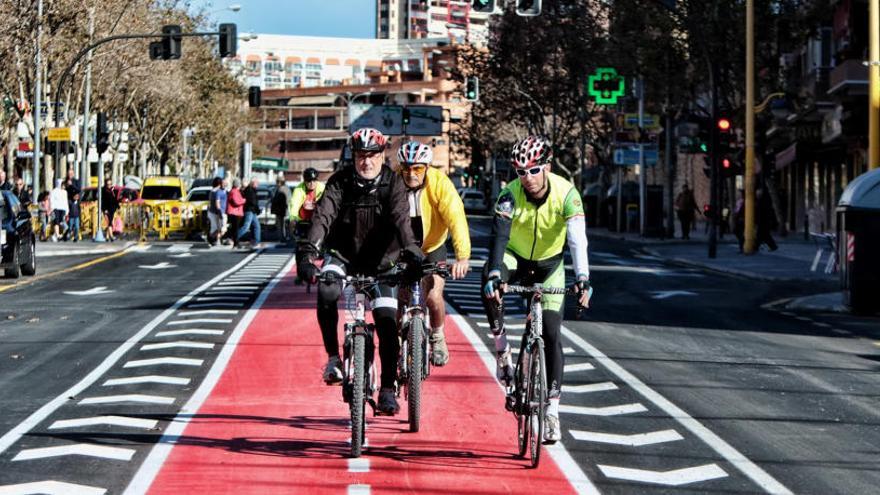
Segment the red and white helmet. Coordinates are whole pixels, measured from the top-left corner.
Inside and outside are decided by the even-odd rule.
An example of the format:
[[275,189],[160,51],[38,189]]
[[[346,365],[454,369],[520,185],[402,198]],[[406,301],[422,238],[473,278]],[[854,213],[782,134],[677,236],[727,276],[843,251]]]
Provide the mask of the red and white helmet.
[[372,128],[363,128],[354,132],[351,136],[351,147],[352,151],[365,151],[369,152],[384,151],[387,144],[387,139],[379,130]]
[[531,135],[521,140],[514,145],[511,155],[512,163],[515,168],[524,169],[531,168],[535,166],[547,164],[552,160],[553,154],[551,144],[549,140],[541,136]]
[[431,147],[425,144],[415,141],[408,141],[399,148],[397,155],[398,160],[401,165],[408,164],[421,164],[430,165],[433,160],[433,153]]

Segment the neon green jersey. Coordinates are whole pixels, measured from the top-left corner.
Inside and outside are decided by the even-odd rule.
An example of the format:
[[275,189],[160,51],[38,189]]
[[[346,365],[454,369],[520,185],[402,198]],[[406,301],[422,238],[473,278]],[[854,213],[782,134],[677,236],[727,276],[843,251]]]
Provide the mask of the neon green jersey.
[[561,254],[566,241],[566,222],[573,217],[584,215],[583,204],[575,187],[559,175],[548,173],[549,191],[543,201],[536,202],[528,199],[525,191],[519,179],[512,181],[500,194],[495,207],[495,214],[511,220],[509,240],[506,248],[524,259],[539,261]]

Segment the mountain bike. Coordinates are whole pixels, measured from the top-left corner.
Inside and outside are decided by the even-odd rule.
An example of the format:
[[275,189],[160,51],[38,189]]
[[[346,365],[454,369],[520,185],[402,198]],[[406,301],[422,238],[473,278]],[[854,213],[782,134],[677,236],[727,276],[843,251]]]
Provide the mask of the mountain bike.
[[[400,324],[401,352],[398,364],[398,383],[403,384],[408,407],[409,428],[411,432],[418,432],[420,428],[420,411],[422,382],[430,375],[430,345],[421,291],[421,278],[411,283],[411,297],[403,310]],[[430,263],[422,266],[422,277],[435,274],[445,278],[449,276],[449,271],[444,263],[436,264]]]

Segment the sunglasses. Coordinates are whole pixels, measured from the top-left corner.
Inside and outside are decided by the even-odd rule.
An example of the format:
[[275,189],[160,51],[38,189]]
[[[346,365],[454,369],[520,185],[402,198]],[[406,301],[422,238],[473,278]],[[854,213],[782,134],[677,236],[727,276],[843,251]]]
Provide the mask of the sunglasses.
[[425,173],[427,167],[423,164],[409,164],[407,165],[403,165],[403,170],[409,172],[413,172],[419,174]]
[[541,166],[537,166],[527,169],[517,169],[516,172],[519,177],[524,177],[528,174],[529,175],[534,176],[540,173],[544,169],[544,165],[539,165]]

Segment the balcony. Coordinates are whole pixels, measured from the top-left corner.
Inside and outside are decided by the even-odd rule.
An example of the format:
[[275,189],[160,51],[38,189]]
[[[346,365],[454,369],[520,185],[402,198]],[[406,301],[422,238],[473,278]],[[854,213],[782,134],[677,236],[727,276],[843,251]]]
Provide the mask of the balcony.
[[868,68],[862,64],[859,60],[850,59],[845,61],[833,69],[830,74],[828,94],[839,96],[861,96],[867,94],[868,86]]

